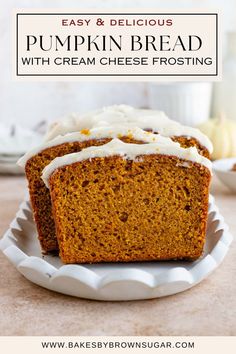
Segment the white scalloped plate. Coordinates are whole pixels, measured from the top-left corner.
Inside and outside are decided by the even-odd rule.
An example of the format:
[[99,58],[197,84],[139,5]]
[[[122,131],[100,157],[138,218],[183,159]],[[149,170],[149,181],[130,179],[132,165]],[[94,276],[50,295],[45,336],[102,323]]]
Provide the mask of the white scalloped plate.
[[200,259],[194,262],[175,261],[171,262],[152,262],[117,264],[75,265],[63,265],[58,257],[52,256],[42,256],[37,238],[29,202],[23,202],[15,218],[0,243],[0,248],[6,256],[22,275],[34,283],[51,290],[70,295],[84,298],[100,300],[127,300],[148,299],[170,295],[187,290],[197,284],[209,275],[213,270],[217,268],[224,258],[233,239],[224,220],[214,202],[211,196],[209,205],[207,235],[204,253]]

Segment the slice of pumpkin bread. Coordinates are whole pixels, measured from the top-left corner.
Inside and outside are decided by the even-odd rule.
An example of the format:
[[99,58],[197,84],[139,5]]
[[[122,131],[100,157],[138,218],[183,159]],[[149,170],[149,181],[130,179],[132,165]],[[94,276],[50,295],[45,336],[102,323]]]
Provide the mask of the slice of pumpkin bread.
[[180,259],[194,260],[201,256],[204,247],[208,207],[209,184],[211,177],[211,162],[199,154],[195,148],[184,149],[170,140],[164,144],[159,143],[141,144],[128,144],[115,139],[101,147],[90,147],[78,153],[66,155],[53,160],[43,171],[43,178],[50,191],[61,259],[65,263],[127,262],[136,261],[146,261]]

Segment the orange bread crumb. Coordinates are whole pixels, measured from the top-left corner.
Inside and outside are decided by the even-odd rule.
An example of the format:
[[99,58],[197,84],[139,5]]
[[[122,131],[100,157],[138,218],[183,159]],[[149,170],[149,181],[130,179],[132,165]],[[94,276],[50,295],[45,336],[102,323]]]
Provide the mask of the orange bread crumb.
[[119,156],[93,158],[58,168],[50,175],[49,183],[61,259],[65,263],[124,262],[181,259],[194,260],[202,255],[205,239],[208,205],[208,199],[210,178],[210,171],[202,165],[188,161],[188,168],[183,166],[186,161],[174,156],[160,155],[142,155],[138,161],[126,160]]

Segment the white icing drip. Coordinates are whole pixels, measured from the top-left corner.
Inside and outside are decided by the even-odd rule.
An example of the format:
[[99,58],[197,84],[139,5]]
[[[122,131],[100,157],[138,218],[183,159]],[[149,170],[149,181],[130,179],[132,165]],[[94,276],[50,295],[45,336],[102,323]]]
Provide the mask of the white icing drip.
[[130,126],[136,126],[143,129],[151,129],[155,132],[157,132],[166,137],[177,136],[185,136],[189,138],[193,137],[212,154],[213,148],[209,138],[197,129],[183,125],[168,118],[163,112],[154,110],[144,109],[136,109],[130,106],[124,105],[114,105],[79,116],[75,115],[75,114],[54,124],[46,136],[46,142],[58,135],[62,135],[71,132],[87,128],[89,129],[98,126],[104,126],[116,124],[126,124]]
[[92,129],[88,131],[83,131],[71,133],[64,135],[57,136],[57,137],[34,148],[28,152],[22,157],[18,160],[17,164],[22,167],[25,167],[26,162],[31,158],[46,149],[62,144],[72,142],[81,142],[90,140],[95,139],[115,138],[123,136],[125,137],[130,136],[134,139],[138,141],[142,141],[148,143],[165,141],[166,139],[170,140],[170,138],[163,137],[158,134],[154,134],[145,131],[140,128],[131,126],[131,127],[124,126],[118,125],[112,126],[103,126]]
[[211,161],[204,157],[200,155],[195,147],[187,148],[181,148],[179,144],[174,143],[171,139],[165,139],[159,142],[152,143],[148,144],[133,144],[125,143],[117,139],[113,139],[112,141],[104,145],[98,146],[94,146],[86,148],[79,152],[66,155],[54,159],[49,165],[45,167],[43,171],[42,178],[47,187],[49,187],[48,180],[50,176],[57,168],[68,165],[88,159],[91,159],[97,157],[105,157],[119,155],[126,159],[136,160],[138,156],[143,155],[158,154],[169,155],[173,155],[185,160],[196,162],[205,166],[211,171]]

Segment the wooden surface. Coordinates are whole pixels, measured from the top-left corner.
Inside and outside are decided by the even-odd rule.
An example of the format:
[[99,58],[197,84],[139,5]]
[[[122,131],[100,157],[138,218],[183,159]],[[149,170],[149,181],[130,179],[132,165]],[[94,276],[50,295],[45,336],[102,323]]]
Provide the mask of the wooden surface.
[[[233,241],[230,251],[221,266],[207,279],[195,287],[183,293],[165,298],[144,301],[124,302],[108,302],[88,301],[58,294],[39,287],[26,280],[9,262],[0,252],[0,335],[225,335],[236,335],[236,247]],[[1,176],[0,181],[0,238],[8,227],[16,212],[25,192],[26,183],[23,177]],[[212,192],[216,199],[216,203],[229,225],[232,234],[236,235],[236,197],[218,182],[213,180]]]

